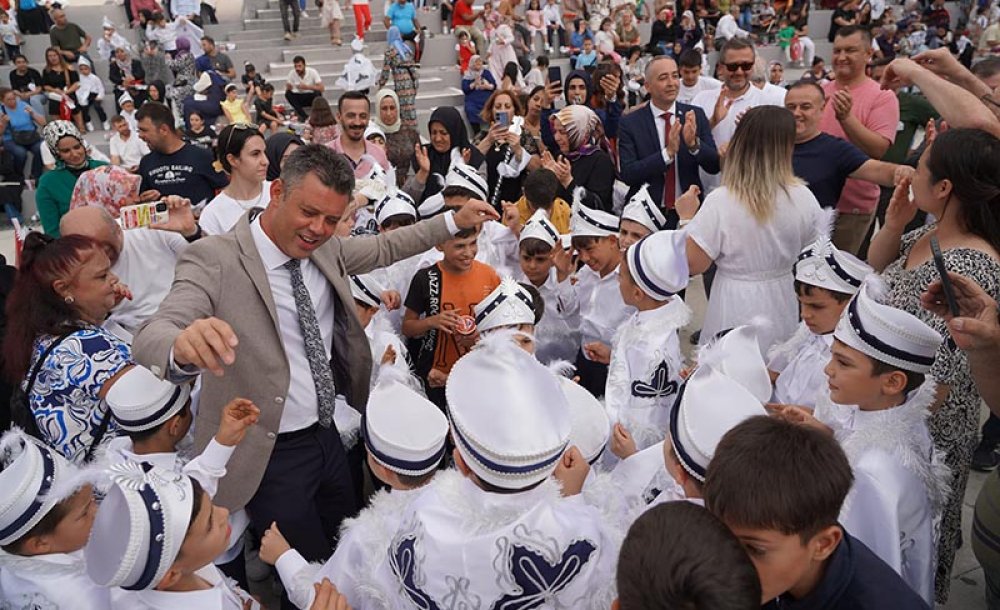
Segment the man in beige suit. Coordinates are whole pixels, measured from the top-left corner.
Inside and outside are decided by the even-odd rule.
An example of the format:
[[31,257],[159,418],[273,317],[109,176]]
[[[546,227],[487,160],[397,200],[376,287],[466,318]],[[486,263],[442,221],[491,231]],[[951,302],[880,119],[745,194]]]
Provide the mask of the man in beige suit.
[[261,409],[260,419],[238,448],[219,487],[216,502],[233,511],[246,506],[254,532],[261,534],[276,521],[292,545],[310,562],[328,558],[341,520],[358,510],[345,454],[332,418],[334,395],[339,394],[362,413],[367,401],[371,364],[370,349],[354,308],[347,275],[364,273],[425,251],[459,231],[499,217],[485,202],[474,202],[455,212],[380,236],[330,240],[348,205],[355,180],[348,159],[324,146],[304,146],[292,153],[283,165],[281,178],[271,183],[271,203],[257,216],[252,210],[227,234],[205,238],[189,247],[177,265],[173,287],[156,314],[139,329],[132,344],[135,359],[158,375],[180,382],[205,371],[196,425],[196,450],[204,447],[217,429],[222,407],[235,396],[249,398]]

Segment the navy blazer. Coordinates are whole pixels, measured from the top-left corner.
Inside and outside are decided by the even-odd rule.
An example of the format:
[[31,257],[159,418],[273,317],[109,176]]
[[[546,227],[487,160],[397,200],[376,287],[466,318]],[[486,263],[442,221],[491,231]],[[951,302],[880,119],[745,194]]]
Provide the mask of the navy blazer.
[[[651,103],[630,113],[621,119],[618,136],[618,149],[621,179],[630,187],[629,197],[645,183],[649,183],[649,193],[654,201],[661,202],[663,198],[663,188],[667,166],[663,158],[658,132]],[[680,191],[684,193],[692,184],[701,187],[699,168],[710,174],[717,174],[720,170],[719,157],[707,117],[701,108],[678,102],[675,109],[681,127],[684,123],[686,113],[693,110],[696,116],[698,136],[700,143],[697,155],[690,153],[682,136],[675,161],[675,176],[680,182]],[[674,228],[677,220],[676,212],[667,213],[668,228]]]

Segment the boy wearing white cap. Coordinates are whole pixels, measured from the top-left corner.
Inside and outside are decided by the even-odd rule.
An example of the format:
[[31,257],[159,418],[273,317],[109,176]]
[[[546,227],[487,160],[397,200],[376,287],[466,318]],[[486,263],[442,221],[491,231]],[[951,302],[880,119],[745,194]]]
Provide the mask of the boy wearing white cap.
[[814,408],[818,397],[826,392],[827,379],[824,369],[830,361],[834,330],[849,300],[857,291],[872,268],[852,255],[836,248],[825,234],[802,251],[795,266],[795,289],[799,303],[801,322],[795,334],[787,341],[772,348],[768,354],[768,367],[774,383],[773,402]]
[[[144,367],[134,366],[117,379],[105,398],[116,422],[124,435],[111,440],[103,460],[110,464],[124,462],[146,462],[194,477],[210,495],[215,495],[219,480],[226,475],[226,466],[236,447],[259,417],[259,410],[250,400],[235,398],[223,410],[218,431],[201,454],[192,458],[179,452],[178,445],[187,437],[192,421],[190,384],[175,385],[168,381],[159,379]],[[243,509],[230,515],[231,534],[228,549],[213,561],[226,573],[246,586],[247,582],[243,560],[243,533],[249,525],[249,518]]]
[[76,486],[72,481],[78,470],[58,453],[18,430],[10,430],[0,440],[0,489],[4,490],[0,497],[0,599],[4,608],[69,608],[85,610],[105,610],[111,606],[111,591],[94,583],[87,577],[82,550],[90,533],[97,505],[91,485]]
[[614,435],[620,441],[629,437],[638,449],[644,449],[660,441],[665,437],[668,419],[682,381],[680,374],[683,362],[677,331],[690,321],[691,311],[677,294],[687,286],[689,277],[686,253],[686,237],[681,231],[661,231],[642,239],[629,247],[625,253],[626,264],[619,268],[619,292],[624,303],[637,309],[615,334],[605,395],[606,408],[615,426]]
[[128,123],[131,130],[138,133],[138,125],[136,117],[137,112],[134,100],[128,92],[124,92],[118,99],[118,104],[120,108],[120,114]]
[[402,340],[396,333],[389,322],[387,314],[392,313],[383,309],[383,305],[389,306],[383,300],[383,296],[387,295],[398,299],[398,295],[393,295],[376,279],[375,274],[349,275],[349,281],[357,313],[370,344],[373,364],[371,380],[373,387],[378,377],[382,364],[401,362],[406,368],[406,349]]
[[[384,196],[374,202],[373,213],[379,232],[385,233],[417,223],[418,218],[417,207],[414,201],[406,192],[390,186]],[[371,271],[371,276],[388,289],[397,293],[400,303],[405,302],[412,279],[419,267],[423,255],[419,254],[396,262],[387,267]],[[397,306],[385,312],[394,332],[399,333],[401,328],[403,311],[402,307]]]
[[[622,210],[619,233],[619,246],[623,252],[630,246],[648,235],[667,229],[668,223],[659,206],[653,201],[648,192],[648,184],[643,184],[632,196]],[[677,201],[682,204],[681,199],[699,198],[700,189],[693,184]]]
[[545,364],[558,360],[574,361],[579,347],[580,311],[578,298],[571,279],[574,268],[569,251],[563,247],[562,238],[545,210],[537,210],[521,228],[518,247],[520,273],[514,276],[532,286],[540,293],[545,307],[544,315],[535,327],[536,357]]
[[517,283],[511,276],[506,276],[501,279],[500,285],[475,306],[475,325],[480,337],[497,330],[506,329],[510,331],[514,342],[527,352],[534,355],[536,351],[535,340],[535,327],[543,317],[544,305],[538,291]]
[[[363,594],[359,607],[413,608],[475,607],[529,608],[533,607],[608,608],[613,598],[613,572],[621,533],[611,531],[597,511],[577,498],[562,495],[578,492],[589,467],[575,447],[567,451],[571,427],[569,409],[556,375],[501,334],[486,338],[456,364],[446,386],[457,470],[443,471],[417,493],[409,494],[391,524],[389,541],[364,546],[364,557],[353,565],[354,589],[343,591],[353,603]],[[551,477],[558,467],[563,486]]]
[[435,405],[411,389],[396,369],[383,374],[371,393],[363,423],[363,437],[372,474],[392,489],[376,493],[367,508],[355,518],[345,521],[336,552],[322,567],[307,563],[283,538],[277,524],[268,529],[262,540],[261,555],[263,560],[275,566],[292,602],[300,608],[307,608],[313,601],[313,584],[326,577],[335,583],[355,608],[377,607],[356,585],[363,580],[362,574],[374,569],[384,556],[370,553],[373,548],[388,548],[398,522],[399,512],[415,491],[429,483],[437,472],[446,452],[446,439],[449,429],[447,419]]
[[781,412],[789,419],[831,430],[846,454],[854,472],[854,482],[839,518],[845,529],[901,575],[904,581],[929,604],[933,604],[936,559],[935,524],[947,499],[950,474],[932,442],[926,424],[927,411],[935,401],[936,388],[932,379],[926,379],[943,338],[915,316],[879,302],[878,278],[872,275],[849,303],[834,332],[833,355],[827,367],[829,393],[819,400],[814,414],[818,424],[802,410],[785,407]]
[[111,608],[177,609],[192,610],[259,610],[260,604],[225,576],[212,564],[212,560],[226,550],[230,533],[227,509],[214,505],[210,496],[198,481],[185,474],[146,463],[124,462],[110,466],[105,476],[111,478],[111,484],[97,511],[90,538],[84,550],[87,573],[93,582],[108,588],[121,587],[120,599]]
[[597,397],[604,395],[610,361],[612,340],[615,332],[636,309],[623,301],[618,286],[619,265],[623,257],[618,242],[619,218],[594,207],[588,207],[584,199],[594,201],[595,197],[580,186],[574,193],[573,214],[571,220],[572,244],[584,266],[577,274],[576,290],[580,304],[581,324],[581,348],[576,357],[577,373],[583,386]]
[[91,61],[85,56],[80,56],[77,66],[79,73],[79,88],[74,93],[81,108],[82,116],[88,131],[94,131],[94,126],[90,118],[90,109],[93,108],[98,116],[104,130],[109,130],[108,118],[102,104],[105,94],[103,82],[93,71]]

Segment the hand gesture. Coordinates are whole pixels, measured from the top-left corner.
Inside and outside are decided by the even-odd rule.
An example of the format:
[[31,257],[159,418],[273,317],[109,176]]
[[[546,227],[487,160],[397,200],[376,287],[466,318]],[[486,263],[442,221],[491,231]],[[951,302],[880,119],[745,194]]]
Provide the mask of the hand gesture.
[[958,348],[967,351],[974,351],[986,348],[995,348],[1000,341],[1000,323],[998,323],[998,307],[996,301],[977,283],[967,277],[948,271],[960,317],[952,316],[947,304],[942,283],[940,279],[931,283],[921,297],[921,306],[948,321],[949,331]]
[[423,145],[418,142],[415,146],[415,157],[419,172],[430,173],[430,162],[429,157]]
[[551,81],[546,85],[545,90],[546,98],[544,101],[543,106],[547,108],[551,106],[552,102],[562,96],[562,83],[558,81]]
[[910,181],[912,184],[912,179],[917,171],[914,168],[908,165],[898,165],[894,171],[893,185],[897,185],[906,180]]
[[388,311],[392,311],[398,309],[401,305],[401,296],[399,292],[395,290],[387,290],[378,295],[381,301]]
[[910,59],[899,57],[886,66],[880,83],[883,90],[891,90],[895,91],[905,86],[912,84],[912,79],[914,74],[922,69],[920,65]]
[[446,385],[448,374],[436,368],[432,368],[429,372],[427,378],[428,386],[432,388],[442,388]]
[[271,526],[267,529],[262,537],[259,552],[260,559],[269,565],[275,565],[280,556],[291,549],[290,545],[279,530],[276,522],[272,522]]
[[467,229],[479,226],[490,220],[500,220],[500,216],[494,208],[484,201],[480,200],[471,199],[456,211],[453,218],[458,229]]
[[251,401],[243,398],[235,398],[224,406],[218,432],[215,436],[215,440],[221,445],[230,447],[235,446],[242,441],[250,427],[258,422],[260,411]]
[[381,358],[380,363],[382,365],[393,364],[396,362],[397,356],[396,352],[392,344],[388,344]]
[[918,209],[910,197],[909,190],[911,182],[909,178],[903,178],[896,186],[886,212],[885,221],[885,226],[901,233],[905,228],[908,223],[912,221],[916,214]]
[[569,249],[563,248],[561,243],[557,241],[551,252],[551,256],[553,264],[557,271],[557,281],[562,282],[572,274],[574,270],[574,262]]
[[517,204],[506,201],[502,201],[502,206],[503,214],[501,222],[517,235],[519,235],[523,223],[521,222],[520,215]]
[[194,321],[178,335],[173,344],[174,361],[181,366],[191,365],[201,369],[207,369],[217,376],[222,376],[224,372],[223,365],[232,365],[235,361],[235,349],[238,344],[238,340],[231,326],[222,320],[214,317],[210,317]]
[[670,131],[667,138],[667,144],[666,146],[668,155],[673,159],[675,159],[680,147],[680,138],[682,129],[679,121],[673,120]]
[[938,133],[936,121],[932,118],[928,120],[928,121],[925,127],[925,139],[929,145],[933,143],[936,138]]
[[112,289],[115,297],[115,305],[117,305],[124,300],[133,300],[133,294],[126,284],[119,282],[114,284]]
[[811,428],[827,434],[832,435],[833,431],[830,427],[816,419],[813,415],[811,411],[803,407],[794,405],[787,405],[775,403],[770,403],[766,405],[767,411],[774,417],[787,421],[794,424]]
[[462,149],[461,154],[464,163],[469,164],[471,157],[471,148],[467,147]]
[[309,610],[352,610],[351,606],[347,603],[347,598],[337,590],[330,580],[324,577],[321,583],[313,583],[313,586],[315,595],[314,600]]
[[720,92],[713,110],[713,114],[711,119],[711,123],[713,127],[717,125],[724,120],[727,115],[732,104],[732,102],[726,95],[724,91],[720,91]]
[[612,453],[621,459],[625,459],[637,452],[637,447],[634,439],[627,429],[619,423],[616,423],[613,428],[610,443]]
[[851,112],[853,101],[850,92],[846,89],[842,89],[837,91],[830,99],[829,103],[833,106],[836,118],[840,123],[846,120],[851,116]]
[[611,350],[609,346],[600,342],[590,342],[583,346],[583,350],[585,354],[590,360],[603,364],[609,364],[610,360]]
[[689,151],[697,148],[698,146],[697,119],[694,111],[688,111],[685,115],[685,120],[682,130],[682,134],[686,145]]
[[611,73],[602,77],[599,84],[607,100],[612,100],[616,98],[620,84],[620,79],[617,74]]
[[189,199],[174,195],[165,198],[164,200],[168,207],[168,218],[166,222],[162,223],[154,223],[150,225],[151,229],[170,231],[179,233],[183,236],[188,237],[195,235],[198,231],[198,227],[191,204]]
[[701,203],[699,198],[700,194],[700,188],[696,185],[691,185],[675,202],[675,209],[680,219],[685,221],[689,221],[696,215]]
[[912,57],[913,61],[930,71],[936,75],[950,80],[963,73],[966,69],[951,52],[947,45],[936,49],[924,51]]
[[557,161],[555,161],[552,170],[556,175],[559,181],[565,189],[573,182],[572,167],[570,161],[561,155]]
[[554,478],[562,484],[562,496],[567,497],[579,494],[582,490],[583,485],[590,470],[590,466],[576,446],[570,446],[562,456],[553,474]]

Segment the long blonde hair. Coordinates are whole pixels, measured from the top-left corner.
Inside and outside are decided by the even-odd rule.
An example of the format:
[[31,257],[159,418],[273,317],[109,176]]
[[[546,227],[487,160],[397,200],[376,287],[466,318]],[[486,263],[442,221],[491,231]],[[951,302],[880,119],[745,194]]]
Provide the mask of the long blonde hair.
[[768,221],[774,211],[775,199],[779,189],[787,191],[787,187],[802,184],[801,180],[794,175],[792,164],[795,134],[795,121],[790,111],[776,106],[760,106],[748,110],[741,120],[729,145],[722,173],[722,185],[728,188],[748,209],[753,216],[761,223]]

